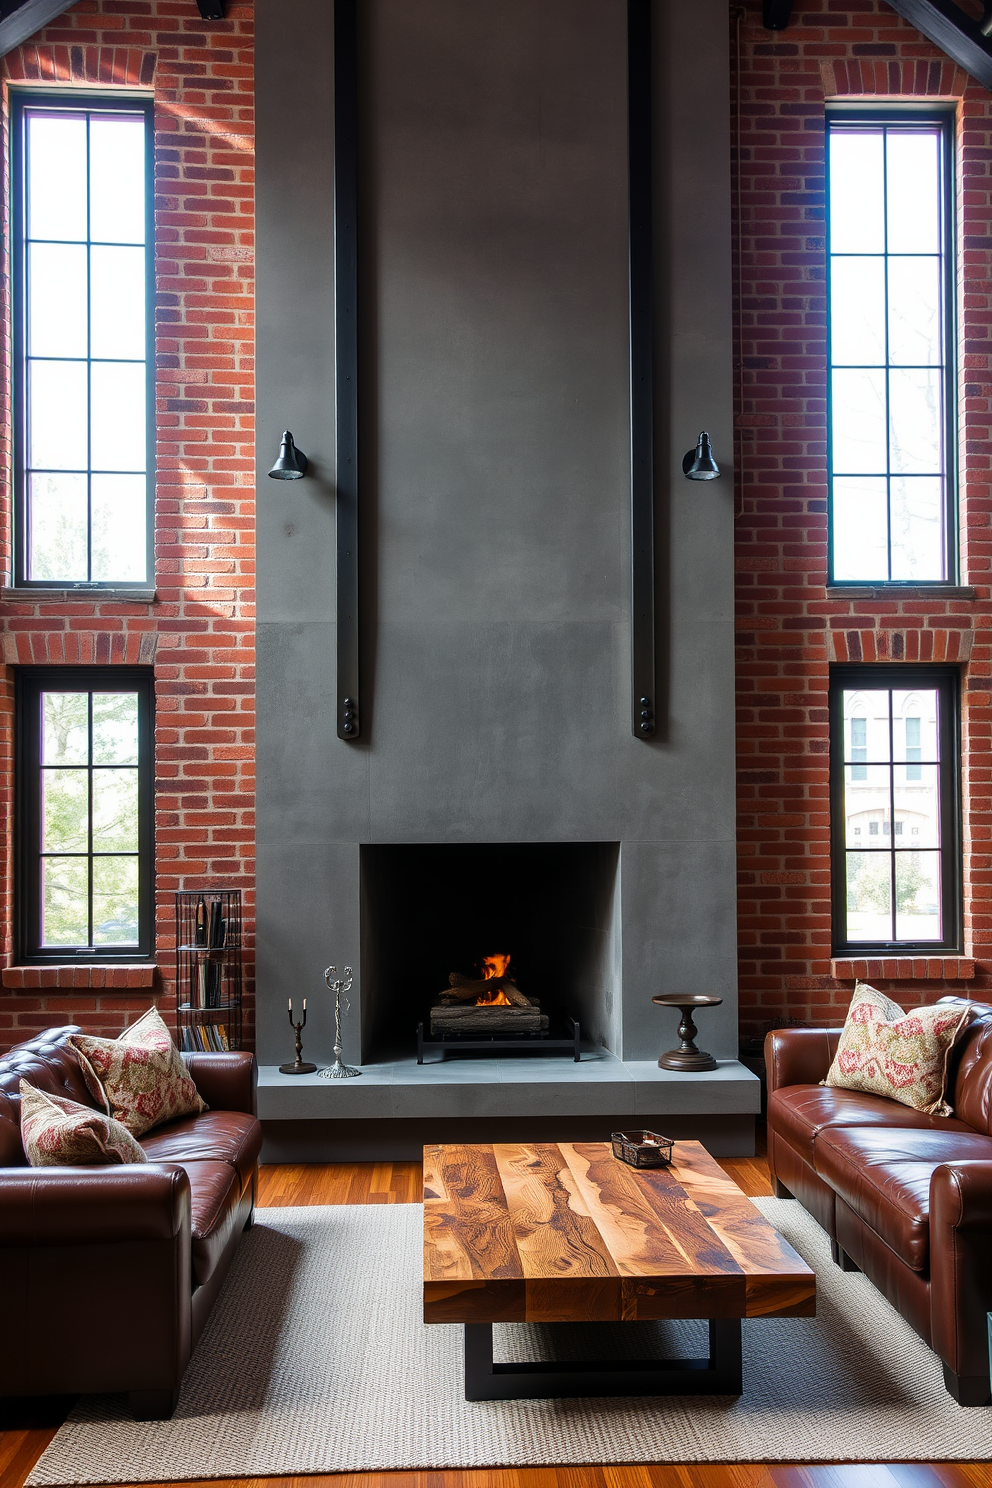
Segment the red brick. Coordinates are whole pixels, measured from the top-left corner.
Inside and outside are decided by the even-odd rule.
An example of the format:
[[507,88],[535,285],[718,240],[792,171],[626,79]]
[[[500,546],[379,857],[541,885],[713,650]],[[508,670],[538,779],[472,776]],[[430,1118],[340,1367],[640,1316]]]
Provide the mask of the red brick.
[[[253,717],[254,509],[253,480],[253,377],[252,10],[233,3],[221,31],[211,31],[208,46],[186,44],[175,0],[153,0],[134,14],[117,0],[84,0],[3,60],[7,77],[155,89],[157,170],[157,271],[162,299],[157,331],[159,471],[155,505],[158,605],[76,598],[66,602],[6,601],[0,604],[4,664],[0,681],[0,792],[5,824],[0,833],[0,901],[5,927],[11,924],[12,662],[156,665],[157,737],[175,736],[174,718],[193,682],[203,700],[202,717],[187,731],[205,768],[198,768],[195,800],[175,800],[157,852],[158,881],[156,935],[159,972],[153,967],[6,968],[0,992],[0,1048],[50,1026],[77,1021],[92,1032],[115,1034],[154,1000],[173,1018],[173,889],[203,885],[212,861],[233,862],[231,878],[249,892],[255,880],[249,819],[242,813],[253,806],[254,770],[249,745]],[[0,555],[10,563],[10,493],[0,480]],[[164,779],[170,759],[191,760],[180,743],[157,751],[157,774]],[[246,1030],[253,1029],[253,965],[246,956]],[[254,945],[253,893],[246,894],[246,944]],[[0,422],[0,456],[10,452],[10,422]],[[14,947],[7,930],[2,950],[9,963]],[[10,351],[4,330],[0,358],[6,366]],[[187,383],[196,387],[189,402],[177,390]],[[185,666],[196,631],[195,666]],[[205,254],[224,256],[205,272]],[[181,574],[168,552],[183,553]],[[220,759],[215,739],[226,740]]]

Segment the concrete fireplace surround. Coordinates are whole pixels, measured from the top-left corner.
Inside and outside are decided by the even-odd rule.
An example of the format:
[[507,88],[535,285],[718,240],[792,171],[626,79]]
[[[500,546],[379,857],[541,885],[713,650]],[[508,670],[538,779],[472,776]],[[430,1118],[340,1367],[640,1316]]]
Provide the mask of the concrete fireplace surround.
[[[732,564],[733,477],[728,38],[723,0],[666,0],[655,5],[656,383],[658,735],[648,743],[630,734],[630,550],[626,180],[626,7],[622,0],[365,1],[360,5],[362,741],[345,744],[335,733],[333,153],[333,7],[324,0],[258,0],[258,871],[257,1026],[268,1156],[409,1156],[423,1139],[604,1135],[612,1123],[659,1124],[672,1135],[700,1135],[721,1151],[749,1151],[759,1083],[737,1063]],[[394,942],[405,934],[403,874],[422,896],[427,873],[439,873],[437,899],[454,903],[453,885],[489,874],[486,850],[533,883],[542,863],[569,862],[575,894],[527,892],[505,902],[543,982],[558,980],[563,1003],[579,1007],[588,1042],[583,1062],[529,1055],[416,1065],[406,1022],[382,1007],[412,970]],[[293,1053],[285,1000],[308,997],[307,1057],[331,1062],[334,1018],[320,973],[331,962],[356,969],[344,1051],[364,1076],[345,1083],[280,1076],[274,1068]],[[724,1005],[700,1019],[700,1042],[722,1061],[716,1073],[686,1078],[658,1070],[657,1054],[673,1045],[676,1016],[651,1005],[653,993],[718,992]],[[725,478],[703,486],[683,479],[680,458],[706,427]],[[289,484],[265,479],[287,426],[312,461],[308,478]],[[540,930],[546,919],[585,948],[543,961]],[[424,971],[417,996],[438,991]],[[430,978],[446,956],[435,944]]]

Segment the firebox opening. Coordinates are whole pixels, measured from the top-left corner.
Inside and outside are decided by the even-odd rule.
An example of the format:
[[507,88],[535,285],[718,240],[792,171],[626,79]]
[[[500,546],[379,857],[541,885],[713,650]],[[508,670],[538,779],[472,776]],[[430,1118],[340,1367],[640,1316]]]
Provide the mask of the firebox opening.
[[[362,1059],[400,1058],[416,1049],[416,1027],[438,1003],[507,1006],[533,1004],[538,1020],[561,1009],[581,1021],[583,1037],[619,1052],[620,993],[619,843],[574,843],[568,844],[426,845],[373,845],[361,847],[362,981]],[[499,984],[502,997],[486,995],[488,981]],[[540,1039],[520,1049],[540,1053]],[[466,997],[454,995],[464,986]]]

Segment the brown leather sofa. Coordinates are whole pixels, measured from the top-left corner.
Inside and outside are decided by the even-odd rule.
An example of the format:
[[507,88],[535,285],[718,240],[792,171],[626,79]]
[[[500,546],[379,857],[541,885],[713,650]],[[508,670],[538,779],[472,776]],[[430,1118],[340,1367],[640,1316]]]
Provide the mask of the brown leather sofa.
[[770,1033],[765,1043],[768,1084],[768,1159],[777,1196],[798,1198],[831,1237],[834,1259],[846,1270],[862,1270],[942,1359],[946,1387],[961,1405],[985,1405],[990,1399],[988,1315],[992,1305],[992,1009],[982,1006],[952,1055],[947,1089],[953,1117],[929,1116],[885,1098],[822,1086],[837,1046],[840,1030],[788,1029]]
[[127,1392],[137,1419],[165,1418],[174,1410],[183,1374],[244,1230],[252,1223],[262,1130],[255,1114],[255,1057],[247,1053],[200,1053],[182,1056],[209,1110],[150,1130],[140,1140],[150,1162],[132,1165],[30,1168],[25,1161],[20,1138],[18,1088],[22,1076],[40,1089],[93,1106],[67,1038],[79,1029],[64,1026],[17,1046],[0,1059],[0,1308],[7,1344],[0,1352],[0,1396]]

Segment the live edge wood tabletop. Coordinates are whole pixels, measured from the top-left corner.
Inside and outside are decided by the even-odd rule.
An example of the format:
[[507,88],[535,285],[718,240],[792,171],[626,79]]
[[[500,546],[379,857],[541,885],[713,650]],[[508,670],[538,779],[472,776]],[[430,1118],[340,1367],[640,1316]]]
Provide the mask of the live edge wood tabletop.
[[637,1171],[614,1157],[609,1142],[430,1146],[424,1148],[424,1316],[427,1323],[619,1321],[702,1318],[806,1317],[815,1315],[815,1274],[698,1142],[676,1142],[671,1167]]

